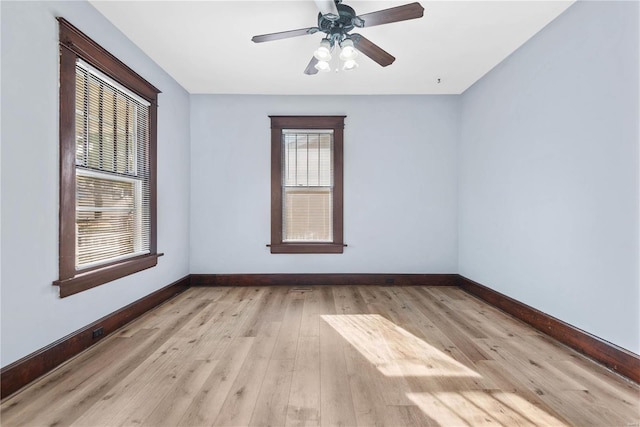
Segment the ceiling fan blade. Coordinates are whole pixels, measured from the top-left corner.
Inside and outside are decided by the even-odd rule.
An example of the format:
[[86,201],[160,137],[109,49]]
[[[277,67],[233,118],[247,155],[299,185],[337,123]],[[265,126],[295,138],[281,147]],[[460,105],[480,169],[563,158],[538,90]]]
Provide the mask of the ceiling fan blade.
[[334,0],[315,0],[316,5],[322,15],[326,18],[330,20],[337,20],[339,17],[339,13],[336,4]]
[[265,34],[252,37],[252,42],[258,43],[276,40],[294,37],[306,35],[313,34],[318,31],[318,27],[309,27],[311,28],[306,28],[275,33]]
[[422,17],[424,9],[418,2],[414,2],[414,3],[382,10],[361,15],[358,17],[365,22],[361,27],[368,27],[402,21],[407,20],[416,19]]
[[314,57],[313,56],[311,60],[304,71],[305,74],[310,75],[314,75],[318,73],[318,71],[315,67],[319,60]]
[[390,65],[395,61],[395,57],[394,57],[372,42],[359,34],[352,34],[350,38],[353,42],[355,48],[376,62],[380,65],[384,67]]

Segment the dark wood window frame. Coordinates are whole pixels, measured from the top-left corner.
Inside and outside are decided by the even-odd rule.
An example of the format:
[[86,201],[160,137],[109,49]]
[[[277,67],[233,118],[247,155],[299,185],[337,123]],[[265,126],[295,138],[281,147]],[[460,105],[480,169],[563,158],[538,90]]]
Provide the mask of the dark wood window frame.
[[[345,245],[343,239],[343,146],[344,120],[346,116],[269,116],[271,120],[271,240],[270,249],[272,254],[312,254],[343,253]],[[283,242],[283,211],[282,176],[282,133],[283,129],[333,129],[333,154],[334,180],[332,205],[333,209],[333,242]]]
[[[157,98],[160,91],[99,45],[63,18],[58,18],[59,26],[60,68],[59,118],[60,160],[59,259],[59,280],[54,281],[52,285],[60,287],[60,297],[64,297],[80,292],[157,265],[157,246],[156,202],[157,188],[156,178],[157,172]],[[131,91],[149,102],[149,140],[148,155],[149,159],[150,225],[150,246],[148,254],[142,255],[81,270],[76,270],[76,183],[75,118],[76,62],[78,57]]]

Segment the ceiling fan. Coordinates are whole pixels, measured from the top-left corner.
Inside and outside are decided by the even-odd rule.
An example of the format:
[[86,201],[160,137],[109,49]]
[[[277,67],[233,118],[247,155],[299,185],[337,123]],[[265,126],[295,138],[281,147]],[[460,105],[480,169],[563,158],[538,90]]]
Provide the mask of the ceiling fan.
[[348,70],[356,68],[357,64],[354,60],[359,51],[384,67],[393,63],[396,58],[360,34],[349,34],[355,27],[362,28],[419,18],[423,16],[424,8],[417,2],[365,14],[358,16],[351,6],[342,4],[342,0],[315,0],[319,10],[317,27],[312,27],[254,36],[251,41],[258,43],[306,35],[321,32],[325,34],[319,47],[304,71],[305,74],[312,75],[322,71],[330,71],[329,61],[333,50],[339,45],[341,49],[340,57],[344,62],[343,69]]

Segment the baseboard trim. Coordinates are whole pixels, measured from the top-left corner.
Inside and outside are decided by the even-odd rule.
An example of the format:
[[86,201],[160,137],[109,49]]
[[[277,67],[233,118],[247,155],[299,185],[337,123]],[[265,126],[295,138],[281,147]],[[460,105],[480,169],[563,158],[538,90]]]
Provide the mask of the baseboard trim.
[[634,353],[599,338],[536,309],[478,283],[463,276],[459,276],[458,286],[468,293],[474,295],[495,307],[526,323],[563,344],[581,353],[603,365],[640,384],[640,356]]
[[[145,313],[189,288],[190,284],[190,276],[188,275],[183,278],[124,307],[104,317],[5,367],[0,370],[0,380],[1,386],[0,398],[3,399],[14,393],[30,383],[98,342],[116,330]],[[93,331],[99,327],[103,327],[104,335],[94,339],[92,335]]]
[[364,285],[391,286],[457,286],[458,274],[366,274],[349,273],[345,274],[191,274],[191,286],[305,286],[328,285]]

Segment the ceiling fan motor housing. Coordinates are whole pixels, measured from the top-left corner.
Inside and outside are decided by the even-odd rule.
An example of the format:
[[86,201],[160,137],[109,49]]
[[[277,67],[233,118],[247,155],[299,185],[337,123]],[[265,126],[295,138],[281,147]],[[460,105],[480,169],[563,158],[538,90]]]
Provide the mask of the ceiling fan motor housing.
[[318,16],[318,27],[320,30],[328,35],[331,42],[341,42],[346,37],[348,32],[352,30],[358,23],[359,17],[358,19],[354,10],[354,9],[349,6],[340,3],[336,5],[339,13],[339,19],[330,19],[321,13]]

